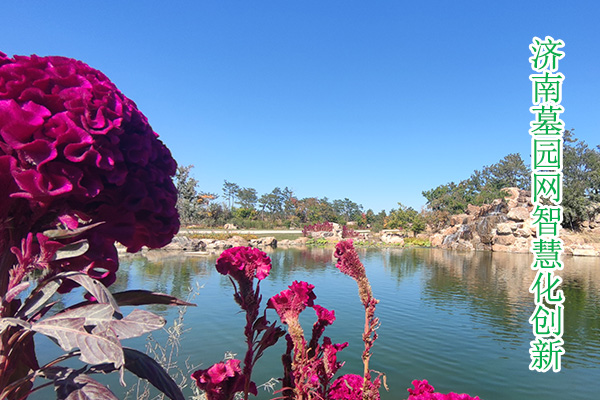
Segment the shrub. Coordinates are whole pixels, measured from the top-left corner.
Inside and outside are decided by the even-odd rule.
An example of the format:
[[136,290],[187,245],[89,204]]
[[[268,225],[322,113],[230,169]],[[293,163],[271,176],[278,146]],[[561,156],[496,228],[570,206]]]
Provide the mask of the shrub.
[[305,225],[303,228],[302,232],[303,236],[308,237],[310,236],[310,232],[332,232],[333,230],[333,224],[330,222],[324,222],[320,223],[316,223],[311,225]]

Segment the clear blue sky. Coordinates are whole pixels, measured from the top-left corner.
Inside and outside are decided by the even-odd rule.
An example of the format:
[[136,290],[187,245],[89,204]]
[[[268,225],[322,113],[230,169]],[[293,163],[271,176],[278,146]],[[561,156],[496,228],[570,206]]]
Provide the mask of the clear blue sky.
[[104,72],[128,97],[135,101],[181,165],[195,164],[194,174],[202,190],[220,193],[224,179],[265,194],[277,186],[292,188],[298,197],[348,198],[376,211],[394,208],[398,201],[418,209],[426,202],[420,192],[445,183],[469,178],[471,172],[517,151],[529,163],[531,90],[528,46],[533,37],[549,35],[566,42],[559,70],[565,75],[562,120],[590,145],[599,145],[600,85],[600,3],[596,1],[487,2],[483,1],[314,1],[43,1],[2,2],[0,30],[0,50],[11,55],[60,55],[79,59]]

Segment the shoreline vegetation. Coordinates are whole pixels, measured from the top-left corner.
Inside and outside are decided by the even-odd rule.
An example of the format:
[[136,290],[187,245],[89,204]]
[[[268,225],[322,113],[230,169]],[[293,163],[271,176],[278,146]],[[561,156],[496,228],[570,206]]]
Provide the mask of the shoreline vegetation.
[[[427,204],[419,211],[399,203],[395,210],[375,212],[347,198],[334,200],[316,197],[299,198],[291,188],[274,188],[270,193],[260,194],[253,187],[243,187],[225,179],[221,194],[199,191],[199,182],[192,177],[192,165],[178,167],[174,180],[178,193],[177,207],[182,228],[178,237],[185,236],[193,240],[201,239],[195,251],[210,251],[230,245],[219,241],[260,245],[256,240],[264,236],[273,236],[279,246],[327,245],[345,239],[353,239],[358,246],[401,247],[415,244],[457,250],[484,250],[502,252],[529,253],[536,230],[531,217],[533,206],[531,199],[531,171],[519,154],[509,154],[496,163],[474,171],[470,177],[461,181],[448,183],[422,192]],[[600,256],[600,146],[591,146],[576,138],[572,129],[564,132],[563,200],[561,204],[561,239],[564,243],[564,255]],[[166,250],[176,250],[184,239],[178,238]],[[255,235],[246,239],[241,233]],[[411,237],[417,238],[420,242],[410,241]]]
[[[529,192],[515,188],[505,188],[506,197],[480,206],[468,205],[466,213],[452,215],[447,218],[445,223],[427,224],[418,235],[408,229],[384,229],[377,232],[371,229],[354,229],[334,223],[324,222],[306,226],[302,229],[239,229],[231,223],[222,228],[208,229],[191,226],[182,228],[168,245],[152,252],[170,253],[179,252],[192,256],[218,254],[229,248],[239,246],[250,246],[267,250],[277,248],[334,247],[340,240],[352,238],[356,247],[383,248],[432,247],[463,251],[484,251],[518,253],[529,253],[532,239],[535,235],[535,228],[532,224],[530,216],[532,205]],[[578,231],[563,229],[561,237],[564,243],[564,255],[600,257],[600,217],[586,224],[585,228]]]

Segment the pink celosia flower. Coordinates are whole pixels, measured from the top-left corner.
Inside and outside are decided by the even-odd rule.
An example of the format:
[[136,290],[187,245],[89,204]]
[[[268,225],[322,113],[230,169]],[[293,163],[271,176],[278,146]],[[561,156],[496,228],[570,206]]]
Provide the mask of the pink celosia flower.
[[[179,224],[175,206],[178,195],[171,179],[176,169],[176,163],[135,103],[123,95],[104,74],[79,61],[62,57],[17,56],[10,58],[0,52],[0,205],[0,254],[20,245],[29,232],[37,233],[56,228],[76,229],[82,225],[76,215],[86,215],[89,223],[104,222],[76,239],[87,239],[99,248],[75,259],[50,262],[50,268],[56,272],[66,269],[84,270],[108,285],[114,281],[117,264],[114,242],[119,241],[132,253],[144,246],[156,248],[166,245],[178,230]],[[0,293],[8,288],[8,270],[0,272]]]
[[434,387],[429,384],[427,380],[413,380],[412,383],[415,388],[411,389],[412,388],[407,389],[410,394],[407,400],[480,400],[479,396],[473,397],[467,394],[459,394],[452,392],[447,394],[437,393],[434,392]]
[[314,309],[317,315],[318,321],[324,324],[325,325],[331,325],[335,320],[335,311],[333,310],[330,311],[323,307],[319,305],[314,305]]
[[330,311],[323,307],[319,305],[315,304],[313,307],[317,315],[318,320],[313,324],[312,335],[311,339],[309,343],[309,347],[311,350],[311,355],[317,350],[318,342],[324,331],[326,326],[331,325],[335,320],[335,314],[334,309]]
[[337,243],[334,255],[338,260],[336,266],[340,271],[358,281],[366,277],[365,269],[358,256],[354,248],[352,240],[347,240],[345,241],[341,241]]
[[330,399],[335,400],[362,400],[363,384],[363,377],[355,374],[347,374],[341,376],[335,380],[330,389],[329,394]]
[[289,288],[270,298],[267,304],[267,308],[275,309],[281,320],[281,322],[287,324],[291,320],[297,320],[301,312],[308,307],[313,307],[316,296],[313,292],[314,285],[301,281],[294,281],[289,287]]
[[413,380],[412,383],[415,388],[411,390],[411,388],[407,389],[411,396],[415,396],[428,393],[433,393],[434,391],[434,387],[429,384],[427,380]]
[[[240,368],[240,360],[234,359],[230,359],[223,362],[217,363],[207,369],[200,369],[194,372],[191,376],[201,390],[205,390],[208,400],[227,400],[232,399],[235,393],[244,390],[245,379]],[[257,389],[255,384],[251,382],[249,392],[257,396]]]
[[331,380],[333,377],[342,366],[344,363],[337,361],[337,353],[342,350],[348,346],[348,342],[333,344],[329,337],[324,337],[323,342],[321,349],[323,353],[323,369],[322,373],[327,381]]
[[271,269],[271,261],[265,252],[255,248],[249,247],[234,247],[224,251],[217,261],[216,266],[217,271],[224,275],[230,275],[238,281],[245,278],[251,281],[256,277],[259,280],[263,280],[268,276]]
[[365,326],[362,337],[364,344],[364,349],[362,355],[364,369],[363,392],[366,398],[373,398],[379,395],[379,387],[381,383],[379,376],[373,380],[371,376],[371,371],[369,368],[369,362],[371,355],[371,349],[378,336],[376,331],[379,326],[379,320],[375,315],[375,311],[378,300],[373,297],[372,293],[372,289],[367,277],[364,266],[360,260],[351,240],[338,242],[334,255],[338,260],[336,267],[342,272],[353,278],[357,283],[359,292],[359,296],[365,309]]

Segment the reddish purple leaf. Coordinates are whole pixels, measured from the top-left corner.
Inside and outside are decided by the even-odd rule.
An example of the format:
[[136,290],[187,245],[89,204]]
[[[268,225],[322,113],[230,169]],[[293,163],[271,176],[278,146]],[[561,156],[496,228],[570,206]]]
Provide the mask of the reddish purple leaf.
[[118,400],[118,398],[107,388],[92,378],[88,375],[80,373],[72,369],[63,367],[52,367],[44,369],[43,373],[45,377],[54,381],[55,388],[57,395],[57,400]]
[[91,303],[80,307],[67,309],[55,315],[44,320],[44,321],[48,321],[64,319],[81,318],[85,319],[84,325],[97,325],[103,322],[108,322],[112,320],[113,312],[114,310],[110,304],[105,304]]
[[5,296],[3,301],[7,303],[9,303],[18,295],[25,290],[30,286],[30,282],[21,282],[21,283],[15,286],[8,291]]
[[157,362],[147,355],[136,350],[128,348],[123,348],[125,359],[125,368],[139,377],[147,380],[154,386],[172,400],[185,400],[180,388],[167,373]]
[[74,318],[58,318],[52,317],[33,324],[32,329],[55,339],[63,350],[69,351],[75,348],[79,348],[81,353],[80,358],[85,363],[92,364],[113,363],[117,369],[124,364],[124,360],[123,353],[121,345],[114,332],[110,329],[101,332],[97,331],[90,333],[85,330],[84,326],[86,321],[84,317]]
[[100,282],[82,273],[68,273],[64,276],[77,283],[83,287],[95,298],[98,303],[110,304],[113,308],[116,313],[122,316],[122,314],[117,303],[107,288]]
[[47,230],[42,233],[47,237],[54,239],[62,239],[69,238],[77,236],[82,233],[104,223],[105,222],[98,222],[89,225],[74,229],[61,229]]
[[134,306],[152,304],[176,305],[179,306],[196,306],[195,304],[187,302],[166,294],[153,292],[145,290],[130,290],[122,292],[114,293],[113,296],[119,306]]
[[109,327],[114,331],[119,340],[142,336],[145,333],[153,331],[162,328],[166,323],[166,319],[148,311],[135,309],[128,315],[120,320],[112,320],[101,323],[96,329],[103,330],[107,329]]
[[56,277],[44,282],[37,287],[27,298],[17,312],[15,316],[24,318],[30,316],[40,310],[44,305],[54,294],[60,286],[62,280]]

